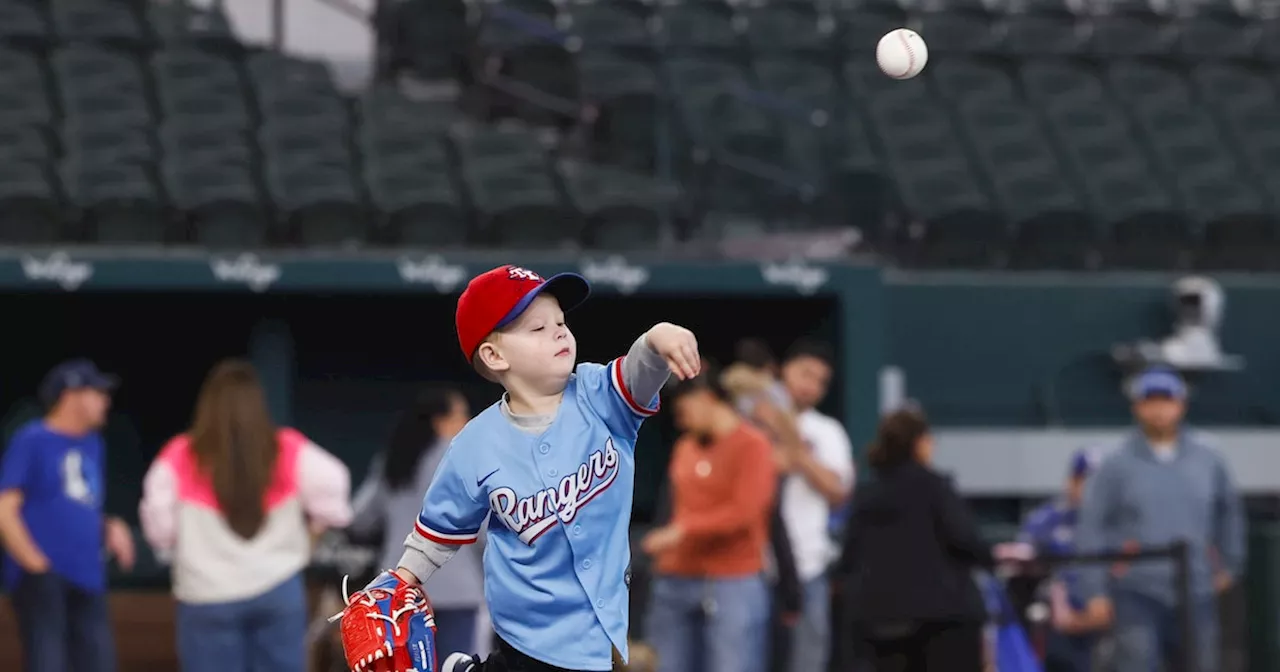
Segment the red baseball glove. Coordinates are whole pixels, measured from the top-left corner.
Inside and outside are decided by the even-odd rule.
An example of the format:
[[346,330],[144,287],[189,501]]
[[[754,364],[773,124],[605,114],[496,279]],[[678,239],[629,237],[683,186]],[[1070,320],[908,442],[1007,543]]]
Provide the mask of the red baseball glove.
[[336,618],[341,618],[341,635],[346,660],[353,672],[436,672],[435,622],[430,602],[420,587],[406,582],[390,571],[381,574],[364,589],[348,596],[346,609]]

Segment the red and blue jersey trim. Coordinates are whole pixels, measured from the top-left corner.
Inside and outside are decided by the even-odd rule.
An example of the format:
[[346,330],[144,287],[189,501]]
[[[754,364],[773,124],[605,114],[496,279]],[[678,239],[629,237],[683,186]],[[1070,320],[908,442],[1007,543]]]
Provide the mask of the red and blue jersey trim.
[[420,515],[415,524],[416,532],[427,539],[434,542],[447,545],[468,545],[477,542],[480,530],[456,532],[444,532],[433,528],[425,523]]
[[649,417],[655,415],[660,409],[661,404],[659,399],[655,397],[652,407],[648,407],[638,402],[627,387],[622,375],[622,366],[625,356],[612,360],[607,367],[607,372],[611,385],[631,411],[635,414],[642,417]]

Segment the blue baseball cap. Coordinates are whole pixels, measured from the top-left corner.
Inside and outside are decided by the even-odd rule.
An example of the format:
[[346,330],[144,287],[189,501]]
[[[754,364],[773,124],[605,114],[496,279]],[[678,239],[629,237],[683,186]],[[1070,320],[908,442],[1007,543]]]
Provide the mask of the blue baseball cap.
[[1181,376],[1174,371],[1166,368],[1153,368],[1143,371],[1130,382],[1129,397],[1135,401],[1156,397],[1164,397],[1176,399],[1184,399],[1187,394],[1186,385]]
[[45,404],[53,405],[65,391],[89,388],[110,392],[119,385],[119,377],[102,372],[91,360],[81,358],[66,361],[57,365],[46,374],[39,387],[39,397]]
[[1099,453],[1097,450],[1090,448],[1081,448],[1073,454],[1070,465],[1070,475],[1075,478],[1085,477],[1091,475],[1097,468],[1101,461]]

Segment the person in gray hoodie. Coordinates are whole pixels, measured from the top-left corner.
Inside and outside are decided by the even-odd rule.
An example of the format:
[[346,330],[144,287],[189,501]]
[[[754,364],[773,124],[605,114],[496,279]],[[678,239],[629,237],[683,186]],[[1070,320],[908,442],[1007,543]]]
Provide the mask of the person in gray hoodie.
[[1184,381],[1173,371],[1154,367],[1133,378],[1129,391],[1138,427],[1101,466],[1086,488],[1076,535],[1079,552],[1132,551],[1184,541],[1189,545],[1192,619],[1195,655],[1181,649],[1173,562],[1152,561],[1086,566],[1079,577],[1089,613],[1111,621],[1114,639],[1113,668],[1127,672],[1153,672],[1162,662],[1165,670],[1179,670],[1178,661],[1196,662],[1195,672],[1216,672],[1218,660],[1216,595],[1239,579],[1245,560],[1244,524],[1240,497],[1223,458],[1200,436],[1181,427],[1188,393]]
[[[451,441],[471,417],[466,399],[453,387],[431,386],[422,390],[412,406],[403,413],[393,431],[386,450],[374,457],[367,477],[354,498],[354,519],[348,529],[357,534],[368,534],[380,529],[384,530],[383,549],[379,556],[380,568],[395,568],[403,552],[404,538],[401,528],[386,522],[414,519],[421,509],[423,497]],[[485,643],[479,633],[484,602],[482,563],[483,543],[461,547],[455,559],[441,568],[425,584],[434,610],[437,627],[436,641],[441,651],[473,651]]]

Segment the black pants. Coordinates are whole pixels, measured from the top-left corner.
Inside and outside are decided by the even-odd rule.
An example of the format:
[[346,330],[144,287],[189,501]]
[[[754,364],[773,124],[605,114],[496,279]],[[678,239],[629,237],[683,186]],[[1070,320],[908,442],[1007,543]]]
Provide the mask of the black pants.
[[875,672],[983,672],[983,647],[982,626],[978,623],[929,623],[911,626],[907,632],[888,634],[872,630],[864,635],[860,642],[861,656]]
[[482,672],[582,672],[554,666],[537,660],[518,651],[505,641],[500,638],[496,638],[497,650],[488,657],[483,665]]
[[69,672],[73,670],[89,672],[115,672],[116,662],[106,595],[84,591],[51,572],[37,575],[26,575],[21,578],[10,597],[16,613],[23,650],[23,669],[27,672]]

